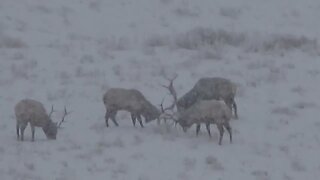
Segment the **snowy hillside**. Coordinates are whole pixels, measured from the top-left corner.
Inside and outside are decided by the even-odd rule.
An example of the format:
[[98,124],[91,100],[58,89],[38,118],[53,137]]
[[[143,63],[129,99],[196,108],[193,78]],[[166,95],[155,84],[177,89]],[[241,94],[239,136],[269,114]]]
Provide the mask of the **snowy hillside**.
[[[0,180],[85,180],[89,179],[150,180],[205,180],[210,179],[233,180],[296,180],[307,179],[314,180],[320,178],[320,102],[320,22],[320,3],[316,0],[196,0],[42,0],[0,0]],[[237,83],[238,91],[236,98],[238,106],[239,120],[231,120],[235,140],[230,144],[226,135],[221,146],[218,145],[218,130],[212,125],[213,138],[209,139],[203,125],[200,135],[196,138],[194,126],[186,134],[178,127],[168,128],[164,125],[158,126],[156,122],[145,124],[145,128],[133,127],[128,113],[122,111],[117,117],[120,127],[105,127],[104,117],[105,109],[102,102],[102,95],[111,87],[137,88],[154,104],[158,105],[167,92],[161,85],[167,83],[163,76],[171,76],[178,73],[175,85],[179,97],[189,90],[199,78],[218,76],[228,78]],[[52,117],[57,121],[61,118],[64,105],[72,112],[59,130],[57,140],[53,141],[47,140],[41,128],[37,128],[35,142],[31,142],[31,129],[27,126],[24,143],[16,141],[14,106],[19,100],[27,97],[41,101],[49,111],[52,104],[57,112]]]

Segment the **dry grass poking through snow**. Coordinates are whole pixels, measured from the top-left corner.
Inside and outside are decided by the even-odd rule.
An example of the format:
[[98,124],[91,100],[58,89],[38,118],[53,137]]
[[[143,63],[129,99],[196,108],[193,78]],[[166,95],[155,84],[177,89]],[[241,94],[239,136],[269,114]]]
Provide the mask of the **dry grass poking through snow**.
[[[303,1],[293,0],[289,3],[273,0],[264,2],[245,0],[241,2],[233,0],[220,1],[212,0],[202,0],[116,1],[93,0],[89,2],[77,0],[61,0],[41,2],[35,0],[23,1],[1,0],[0,6],[0,41],[0,174],[2,179],[70,180],[77,179],[139,179],[143,180],[172,179],[214,179],[283,180],[316,179],[320,176],[320,159],[319,155],[320,142],[319,103],[317,99],[320,91],[319,24],[312,19],[320,16],[317,0]],[[213,138],[209,140],[204,127],[197,138],[194,127],[185,135],[179,127],[157,126],[155,122],[147,124],[145,128],[133,128],[129,113],[119,112],[118,119],[119,127],[105,128],[102,96],[110,87],[133,88],[138,89],[156,106],[168,92],[159,85],[165,83],[162,76],[179,73],[175,86],[179,97],[190,89],[199,78],[214,76],[224,77],[236,82],[239,88],[236,99],[239,109],[239,121],[232,121],[234,139],[232,144],[226,143],[222,147],[217,146],[218,132],[212,127]],[[27,97],[34,98],[44,103],[47,110],[53,104],[56,109],[62,109],[64,104],[72,113],[59,133],[56,141],[48,141],[37,129],[36,142],[32,143],[27,138],[25,143],[16,142],[13,108],[17,101]],[[30,131],[26,129],[26,138],[30,136]],[[52,115],[59,118],[61,111]]]

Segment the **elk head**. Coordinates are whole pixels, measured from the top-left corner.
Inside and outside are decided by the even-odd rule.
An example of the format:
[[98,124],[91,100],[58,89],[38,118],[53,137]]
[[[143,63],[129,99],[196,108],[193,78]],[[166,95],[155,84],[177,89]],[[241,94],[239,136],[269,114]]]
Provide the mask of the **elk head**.
[[57,132],[58,128],[60,128],[62,123],[65,121],[65,117],[69,114],[71,113],[67,112],[66,106],[64,109],[64,113],[62,117],[62,120],[59,122],[53,122],[51,118],[51,117],[53,113],[54,111],[55,113],[53,106],[52,106],[51,110],[49,114],[49,116],[48,114],[50,121],[49,119],[48,124],[43,127],[43,129],[47,137],[47,138],[52,139],[56,139]]

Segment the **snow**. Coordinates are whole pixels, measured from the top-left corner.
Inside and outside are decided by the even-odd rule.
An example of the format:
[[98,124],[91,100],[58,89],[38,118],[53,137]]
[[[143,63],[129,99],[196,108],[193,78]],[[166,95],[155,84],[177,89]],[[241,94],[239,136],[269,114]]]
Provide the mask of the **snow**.
[[[207,179],[286,180],[317,179],[320,175],[320,126],[319,115],[320,49],[318,41],[320,37],[320,5],[317,0],[271,0],[267,1],[257,0],[114,0],[58,0],[52,1],[30,0],[1,0],[0,5],[0,170],[1,179],[65,180],[82,179],[136,179],[140,180],[175,179]],[[120,126],[116,127],[110,122],[111,128],[105,127],[102,97],[106,90],[112,87],[137,88],[156,106],[165,95],[169,104],[169,96],[161,84],[169,83],[163,77],[178,74],[175,85],[179,97],[189,90],[199,78],[217,76],[228,78],[235,82],[239,88],[236,100],[238,106],[239,120],[231,120],[234,135],[233,144],[229,142],[226,134],[220,147],[218,144],[218,130],[212,125],[213,138],[209,138],[203,126],[197,138],[193,126],[185,135],[179,127],[168,127],[154,122],[145,124],[145,128],[133,127],[128,112],[121,112],[117,116]],[[14,107],[18,101],[26,97],[38,100],[44,104],[48,112],[53,104],[56,111],[52,116],[56,122],[62,117],[64,105],[72,112],[58,131],[57,140],[47,140],[41,129],[36,129],[35,142],[31,142],[31,129],[27,127],[24,142],[16,141]]]

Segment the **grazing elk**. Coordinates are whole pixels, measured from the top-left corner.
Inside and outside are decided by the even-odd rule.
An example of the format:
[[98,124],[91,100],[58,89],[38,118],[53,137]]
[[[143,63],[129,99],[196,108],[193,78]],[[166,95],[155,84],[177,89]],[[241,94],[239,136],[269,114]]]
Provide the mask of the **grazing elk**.
[[[223,136],[224,132],[224,128],[226,128],[230,136],[230,142],[232,142],[232,130],[229,122],[232,116],[232,112],[229,106],[224,101],[212,99],[210,100],[204,100],[204,98],[200,98],[195,100],[192,104],[188,104],[188,108],[182,108],[177,112],[172,113],[174,114],[167,113],[166,110],[170,110],[173,112],[174,105],[177,105],[177,95],[174,89],[173,84],[173,79],[167,88],[173,97],[174,101],[172,105],[165,109],[163,107],[161,103],[163,115],[166,119],[171,119],[178,123],[183,128],[184,132],[194,124],[197,124],[196,131],[196,136],[199,133],[201,124],[204,123],[206,124],[207,132],[211,138],[210,124],[216,124],[220,134],[219,141],[220,146]],[[198,94],[201,91],[197,91]],[[200,96],[195,96],[198,97]]]
[[231,127],[229,123],[230,120],[232,116],[232,113],[230,109],[225,103],[224,101],[214,100],[200,100],[191,106],[191,107],[184,111],[179,114],[178,117],[177,121],[181,126],[183,128],[184,132],[190,127],[194,124],[196,124],[196,134],[197,136],[200,130],[200,124],[202,123],[206,124],[206,128],[209,135],[211,138],[210,125],[211,124],[216,124],[220,134],[219,141],[219,145],[221,145],[221,143],[223,136],[224,132],[224,128],[226,128],[230,136],[230,142],[232,142],[232,136]]
[[236,86],[234,83],[227,79],[219,77],[205,77],[207,78],[202,78],[197,81],[193,88],[180,98],[177,101],[177,107],[178,111],[182,111],[187,109],[197,102],[199,100],[212,100],[210,99],[220,100],[220,99],[224,100],[227,105],[230,109],[234,109],[234,113],[236,120],[238,117],[237,110],[237,106],[235,100],[236,90]]
[[131,113],[131,117],[134,127],[137,119],[139,122],[141,127],[144,127],[141,117],[142,115],[147,123],[160,117],[160,111],[145,98],[143,94],[139,91],[135,89],[114,88],[110,88],[104,95],[103,98],[103,102],[105,106],[106,110],[105,118],[106,126],[109,127],[109,122],[108,124],[109,117],[117,127],[118,125],[116,119],[116,115],[119,110],[123,110],[127,111]]
[[43,130],[45,134],[48,139],[56,139],[57,131],[57,130],[61,125],[64,121],[66,115],[69,115],[65,107],[64,112],[64,114],[61,121],[60,120],[59,124],[54,122],[51,120],[51,116],[54,110],[53,109],[53,105],[51,111],[48,115],[42,103],[39,102],[35,100],[29,99],[24,99],[19,102],[16,105],[14,109],[17,123],[16,126],[17,139],[23,141],[24,139],[24,131],[28,124],[29,123],[31,127],[32,137],[32,141],[34,141],[35,129],[35,127],[42,127]]

